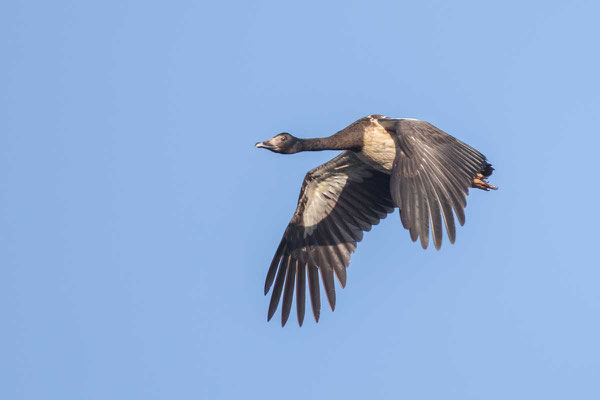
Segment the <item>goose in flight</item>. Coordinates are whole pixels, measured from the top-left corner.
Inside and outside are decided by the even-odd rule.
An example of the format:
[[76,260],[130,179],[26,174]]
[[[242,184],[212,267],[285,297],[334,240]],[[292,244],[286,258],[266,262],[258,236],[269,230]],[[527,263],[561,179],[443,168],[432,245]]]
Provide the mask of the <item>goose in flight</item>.
[[378,115],[370,115],[360,119],[333,135],[325,138],[305,139],[297,138],[288,133],[281,133],[268,140],[256,143],[255,147],[267,149],[276,153],[291,154],[303,151],[344,150],[340,155],[308,172],[302,184],[297,207],[276,251],[267,274],[264,291],[266,296],[274,282],[268,313],[268,321],[273,317],[283,293],[282,314],[282,327],[287,323],[295,290],[298,323],[301,327],[304,320],[307,282],[314,319],[318,322],[320,315],[320,297],[319,274],[331,309],[335,309],[336,300],[334,274],[343,288],[346,283],[346,269],[362,235],[398,207],[402,224],[409,232],[412,241],[420,240],[421,246],[426,249],[431,237],[437,250],[442,245],[442,224],[451,244],[456,240],[454,215],[462,227],[465,221],[466,196],[470,187],[485,190],[498,189],[485,181],[494,171],[483,154],[427,122],[413,119],[396,119]]

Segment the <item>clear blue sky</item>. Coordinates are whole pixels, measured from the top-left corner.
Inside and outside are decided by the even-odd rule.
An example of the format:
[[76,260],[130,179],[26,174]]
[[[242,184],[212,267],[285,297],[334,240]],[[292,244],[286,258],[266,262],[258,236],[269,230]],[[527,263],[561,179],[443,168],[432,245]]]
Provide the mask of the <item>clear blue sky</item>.
[[[306,399],[310,398],[471,399],[600,399],[600,266],[598,261],[598,160],[600,105],[598,1],[462,1],[218,2],[178,1],[16,1],[0,4],[0,318],[0,399]],[[425,119],[481,150],[494,163],[497,192],[470,194],[466,225],[458,230],[456,245],[425,251],[411,241],[395,213],[366,235],[350,265],[347,288],[339,292],[336,312],[324,308],[318,325],[308,316],[302,329],[297,327],[294,313],[283,330],[278,319],[266,323],[268,300],[262,293],[267,266],[293,211],[305,172],[335,155],[329,152],[283,156],[254,149],[253,144],[284,130],[305,138],[328,135],[369,113]]]

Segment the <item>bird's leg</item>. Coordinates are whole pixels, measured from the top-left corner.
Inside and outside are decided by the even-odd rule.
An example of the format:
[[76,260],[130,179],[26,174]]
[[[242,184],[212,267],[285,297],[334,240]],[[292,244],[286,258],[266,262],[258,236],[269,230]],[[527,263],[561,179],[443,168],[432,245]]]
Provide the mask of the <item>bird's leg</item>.
[[485,180],[488,178],[480,173],[478,173],[476,177],[473,180],[471,187],[476,188],[487,191],[491,189],[494,190],[499,189],[495,186],[491,185]]

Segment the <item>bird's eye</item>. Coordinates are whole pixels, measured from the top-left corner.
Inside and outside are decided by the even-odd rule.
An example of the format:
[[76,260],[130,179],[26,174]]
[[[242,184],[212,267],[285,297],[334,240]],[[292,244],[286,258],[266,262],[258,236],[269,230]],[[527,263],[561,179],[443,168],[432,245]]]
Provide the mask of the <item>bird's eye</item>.
[[285,136],[281,136],[280,139],[282,142],[285,141],[286,141],[287,137]]

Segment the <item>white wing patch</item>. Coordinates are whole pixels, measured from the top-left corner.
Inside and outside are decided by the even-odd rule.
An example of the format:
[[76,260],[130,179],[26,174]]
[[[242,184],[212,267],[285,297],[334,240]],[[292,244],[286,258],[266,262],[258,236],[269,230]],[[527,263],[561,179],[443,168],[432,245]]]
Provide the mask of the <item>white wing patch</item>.
[[335,169],[335,173],[332,173],[323,180],[310,182],[306,192],[308,199],[303,213],[304,237],[313,233],[319,223],[328,216],[336,205],[340,196],[349,180],[358,183],[362,182],[366,178],[373,176],[369,170],[362,168],[353,168],[353,166],[342,166]]
[[310,195],[304,210],[303,223],[305,230],[304,237],[312,233],[320,221],[327,217],[335,205],[349,177],[347,174],[336,174],[323,181],[317,182],[311,182],[307,191],[313,195]]

